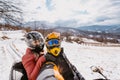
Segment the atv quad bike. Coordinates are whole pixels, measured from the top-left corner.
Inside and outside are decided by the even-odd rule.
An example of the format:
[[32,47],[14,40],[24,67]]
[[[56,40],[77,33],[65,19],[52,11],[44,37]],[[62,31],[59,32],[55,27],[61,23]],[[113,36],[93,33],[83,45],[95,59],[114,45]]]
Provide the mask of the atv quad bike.
[[[26,72],[22,64],[22,62],[16,62],[16,64],[15,62],[11,68],[11,70],[9,80],[28,80]],[[92,69],[93,72],[97,72],[101,74],[104,78],[92,79],[95,80],[111,80],[109,79],[100,72],[99,68],[95,67],[93,68]]]
[[[14,63],[11,69],[10,76],[9,80],[28,80],[26,72],[22,64],[22,62],[17,62],[15,63]],[[54,77],[54,73],[48,72],[54,69],[51,67],[55,66],[53,64],[49,64],[45,63],[42,67],[40,73],[37,78],[36,80],[57,80],[55,76]],[[44,73],[47,72],[47,74]],[[62,78],[61,80],[63,80]],[[51,62],[50,61],[50,63],[51,63]],[[58,73],[59,73],[59,72],[58,71]]]

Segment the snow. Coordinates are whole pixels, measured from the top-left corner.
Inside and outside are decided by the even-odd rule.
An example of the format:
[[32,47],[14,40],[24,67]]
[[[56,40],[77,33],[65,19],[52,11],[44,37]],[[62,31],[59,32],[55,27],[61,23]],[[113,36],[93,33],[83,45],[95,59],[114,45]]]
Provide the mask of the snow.
[[87,80],[91,80],[93,79],[103,77],[98,74],[92,72],[90,68],[92,66],[101,66],[104,70],[104,74],[109,78],[112,80],[120,79],[120,75],[119,77],[120,73],[119,71],[120,69],[120,47],[100,47],[88,46],[84,46],[74,43],[74,44],[63,42],[62,45],[64,47],[66,55],[67,55],[69,59],[77,68],[86,79]]
[[83,41],[89,43],[101,43],[94,40],[85,38],[82,38]]
[[[103,68],[103,74],[109,78],[109,79],[114,80],[120,80],[120,47],[110,47],[90,46],[82,45],[75,43],[70,43],[63,41],[62,43],[62,47],[64,47],[64,51],[71,63],[75,65],[79,71],[85,78],[87,80],[92,80],[98,78],[103,78],[100,74],[93,72],[92,73],[91,67],[94,66],[99,66]],[[11,39],[8,39],[4,40],[0,39],[0,80],[9,80],[9,76],[12,64],[15,62],[20,61],[22,56],[25,52],[26,47],[27,47],[23,39],[25,32],[21,31],[0,31],[0,37],[4,35],[9,37]]]

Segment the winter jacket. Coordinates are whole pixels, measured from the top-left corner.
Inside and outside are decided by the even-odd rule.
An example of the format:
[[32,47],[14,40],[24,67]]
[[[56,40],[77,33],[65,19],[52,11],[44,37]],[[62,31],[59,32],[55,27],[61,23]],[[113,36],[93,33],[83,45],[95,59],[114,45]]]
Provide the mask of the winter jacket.
[[44,56],[43,55],[41,56],[37,59],[36,58],[32,51],[30,50],[32,49],[27,48],[26,53],[22,58],[22,63],[27,73],[28,79],[29,80],[36,80],[36,79],[38,75],[42,65],[46,60]]
[[[63,50],[63,48],[62,48],[60,53],[58,57],[57,56],[57,60],[54,62],[59,68],[60,74],[63,76],[64,80],[85,80],[80,73],[79,78],[81,79],[74,79],[74,75],[72,71],[72,70],[69,65],[71,64],[72,65],[70,62],[68,63],[70,64],[67,63],[65,59],[65,55],[66,56]],[[67,57],[66,58],[68,61]],[[77,72],[76,74],[78,74]],[[74,67],[75,67],[76,66],[74,66]],[[76,70],[77,70],[77,69],[76,68]],[[73,67],[73,66],[72,66],[72,67]]]
[[65,80],[75,80],[73,78],[74,76],[70,68],[67,63],[63,57],[62,53],[63,55],[63,52],[60,52],[60,54],[57,58],[56,62],[55,62],[59,68],[60,73],[61,73]]

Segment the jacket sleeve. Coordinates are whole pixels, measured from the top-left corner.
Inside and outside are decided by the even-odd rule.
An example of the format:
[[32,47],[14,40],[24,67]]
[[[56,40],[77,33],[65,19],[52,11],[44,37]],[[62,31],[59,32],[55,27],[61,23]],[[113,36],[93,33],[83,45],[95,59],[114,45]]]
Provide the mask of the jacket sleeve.
[[46,60],[44,56],[41,56],[37,61],[36,63],[34,55],[33,53],[32,55],[30,51],[25,52],[27,53],[22,57],[22,63],[27,73],[28,79],[31,80],[36,80],[36,79],[38,75],[42,65]]

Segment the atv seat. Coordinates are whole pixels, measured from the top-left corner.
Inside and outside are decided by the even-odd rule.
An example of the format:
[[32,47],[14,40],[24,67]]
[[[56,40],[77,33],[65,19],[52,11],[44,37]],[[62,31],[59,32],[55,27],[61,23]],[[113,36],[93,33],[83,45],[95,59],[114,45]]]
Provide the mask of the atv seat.
[[16,80],[17,78],[18,77],[16,72],[23,74],[22,75],[20,79],[21,80],[28,80],[26,72],[23,66],[22,62],[17,62],[15,63],[14,63],[11,69],[10,78],[10,80]]

